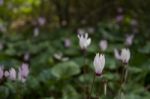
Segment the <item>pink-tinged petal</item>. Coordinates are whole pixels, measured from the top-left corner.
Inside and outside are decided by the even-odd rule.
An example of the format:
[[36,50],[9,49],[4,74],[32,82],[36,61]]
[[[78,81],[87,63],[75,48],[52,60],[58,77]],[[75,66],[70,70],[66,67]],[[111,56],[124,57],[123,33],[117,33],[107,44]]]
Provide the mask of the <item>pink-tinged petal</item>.
[[119,53],[117,49],[114,49],[114,55],[117,60],[120,60],[121,59],[121,55]]
[[103,52],[104,51],[107,49],[108,45],[107,41],[106,40],[102,40],[99,42],[99,46]]
[[27,77],[29,73],[29,69],[28,64],[23,63],[21,67],[21,72],[22,76]]
[[16,80],[16,72],[14,68],[11,68],[9,71],[9,79],[12,80]]
[[9,76],[9,72],[7,71],[6,72],[5,70],[4,75],[6,78]]

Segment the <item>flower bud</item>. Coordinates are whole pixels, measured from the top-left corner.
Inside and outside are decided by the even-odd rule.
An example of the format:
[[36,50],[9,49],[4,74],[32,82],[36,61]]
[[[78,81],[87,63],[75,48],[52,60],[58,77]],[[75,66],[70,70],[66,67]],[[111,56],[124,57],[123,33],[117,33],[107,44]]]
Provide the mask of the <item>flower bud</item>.
[[94,59],[94,62],[93,62],[95,69],[96,75],[99,76],[102,74],[102,71],[104,67],[105,63],[105,57],[102,53],[100,56],[99,53],[97,53]]
[[107,40],[101,40],[99,44],[100,47],[102,51],[105,51],[106,50],[108,45]]

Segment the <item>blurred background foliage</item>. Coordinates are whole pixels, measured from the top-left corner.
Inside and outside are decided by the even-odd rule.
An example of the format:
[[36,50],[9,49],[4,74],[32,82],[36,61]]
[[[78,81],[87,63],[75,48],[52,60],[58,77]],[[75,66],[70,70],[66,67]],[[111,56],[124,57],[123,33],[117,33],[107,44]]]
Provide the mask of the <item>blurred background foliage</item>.
[[[92,62],[96,52],[101,52],[99,45],[99,40],[106,39],[108,42],[108,47],[105,52],[106,56],[106,67],[104,70],[104,77],[108,82],[108,89],[107,96],[104,96],[103,91],[103,84],[102,79],[98,78],[96,80],[94,90],[92,94],[92,99],[96,99],[97,94],[104,99],[117,99],[118,95],[117,92],[119,87],[120,73],[120,62],[116,61],[114,55],[114,49],[116,48],[120,49],[125,47],[129,47],[131,51],[131,59],[129,63],[129,71],[128,82],[123,88],[122,99],[150,99],[150,49],[150,10],[150,0],[141,1],[143,0],[0,0],[0,64],[4,66],[5,70],[11,67],[18,68],[24,61],[30,65],[30,75],[25,83],[14,82],[8,81],[4,83],[0,83],[0,98],[3,99],[71,99],[83,99],[84,91],[84,87],[89,89],[93,76],[93,66]],[[82,33],[87,31],[92,39],[92,43],[87,51],[86,60],[86,64],[84,62],[83,54],[80,50],[78,43],[77,33]],[[126,46],[124,42],[126,35],[130,35],[134,34],[134,38],[132,46]],[[87,72],[86,75],[83,75],[83,69],[86,65]],[[25,59],[25,57],[29,57],[29,59]]]

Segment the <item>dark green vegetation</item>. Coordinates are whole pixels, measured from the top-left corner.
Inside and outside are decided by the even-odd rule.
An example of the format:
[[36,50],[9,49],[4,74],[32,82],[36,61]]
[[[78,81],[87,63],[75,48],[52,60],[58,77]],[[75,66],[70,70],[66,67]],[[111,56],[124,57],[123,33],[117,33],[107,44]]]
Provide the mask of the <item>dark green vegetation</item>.
[[[96,78],[92,95],[93,99],[98,95],[104,99],[114,99],[118,94],[118,89],[120,88],[121,70],[120,72],[121,63],[114,58],[114,49],[116,48],[120,49],[126,47],[124,43],[127,34],[134,34],[135,36],[132,44],[129,48],[131,52],[131,57],[128,68],[129,70],[128,80],[121,90],[123,99],[150,99],[150,35],[149,23],[150,25],[150,0],[143,1],[139,0],[69,0],[4,0],[4,4],[0,5],[0,46],[2,46],[0,53],[0,64],[4,65],[5,69],[9,69],[11,67],[18,68],[24,61],[30,64],[30,73],[27,81],[23,84],[19,82],[12,81],[0,82],[0,99],[71,99],[83,99],[85,86],[88,91],[93,79],[93,74],[94,70],[93,65],[93,59],[96,53],[101,51],[99,47],[99,41],[105,38],[108,42],[108,47],[105,52],[106,62],[102,78]],[[91,44],[88,48],[86,58],[86,66],[84,62],[83,54],[80,50],[78,42],[77,33],[78,28],[84,28],[88,32],[92,40]],[[103,89],[103,78],[108,80],[107,96],[104,96]],[[43,25],[39,25],[37,21],[39,17],[44,17],[47,22]],[[119,15],[123,15],[124,17],[122,21],[117,23],[115,17]],[[64,47],[64,42],[67,38],[71,41],[71,45],[68,47]],[[26,61],[23,58],[26,53],[30,55],[30,59]],[[123,12],[116,12],[119,7],[123,8]],[[138,25],[133,25],[131,24],[133,20],[137,21]],[[86,75],[83,75],[83,67],[86,67]],[[39,35],[35,33],[35,28],[39,30]],[[61,58],[56,57],[61,54],[63,54]],[[94,32],[90,32],[91,26]]]

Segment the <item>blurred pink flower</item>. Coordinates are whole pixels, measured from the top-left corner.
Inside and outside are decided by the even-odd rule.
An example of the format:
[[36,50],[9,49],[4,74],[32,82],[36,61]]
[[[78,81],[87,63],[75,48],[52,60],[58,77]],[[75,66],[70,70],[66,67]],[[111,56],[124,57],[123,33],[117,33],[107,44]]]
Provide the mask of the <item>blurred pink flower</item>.
[[71,40],[68,38],[67,37],[64,41],[64,46],[68,48],[69,47],[71,46]]
[[23,81],[21,82],[25,82],[27,77],[29,73],[29,65],[25,63],[23,63],[19,69],[18,74],[18,80]]
[[123,15],[117,15],[116,17],[116,21],[119,22],[123,21],[124,17]]
[[0,69],[0,78],[1,80],[4,74],[3,68],[1,66]]
[[23,61],[28,61],[30,57],[30,55],[27,51],[24,55],[23,59],[25,60]]
[[26,80],[26,78],[21,75],[21,69],[19,68],[18,76],[18,80],[22,82],[25,82]]
[[134,37],[133,33],[132,35],[128,35],[126,36],[125,45],[129,45],[128,46],[132,45]]
[[67,21],[66,20],[62,20],[61,24],[63,25],[61,26],[66,26],[67,25]]
[[4,75],[6,78],[9,77],[9,73],[10,72],[6,71],[5,70]]
[[133,26],[137,26],[138,24],[138,23],[136,19],[132,19],[130,24]]
[[0,0],[0,6],[4,4],[4,0]]
[[103,52],[104,51],[107,49],[108,45],[107,40],[102,40],[99,42],[99,46]]
[[22,76],[27,77],[29,73],[29,69],[28,64],[24,63],[23,63],[21,67],[21,74]]
[[43,17],[39,17],[38,20],[39,25],[42,26],[46,23],[46,19]]
[[123,12],[123,8],[122,7],[118,7],[117,10],[118,13],[122,13]]
[[9,71],[9,79],[12,80],[16,80],[16,70],[13,68],[12,67]]

